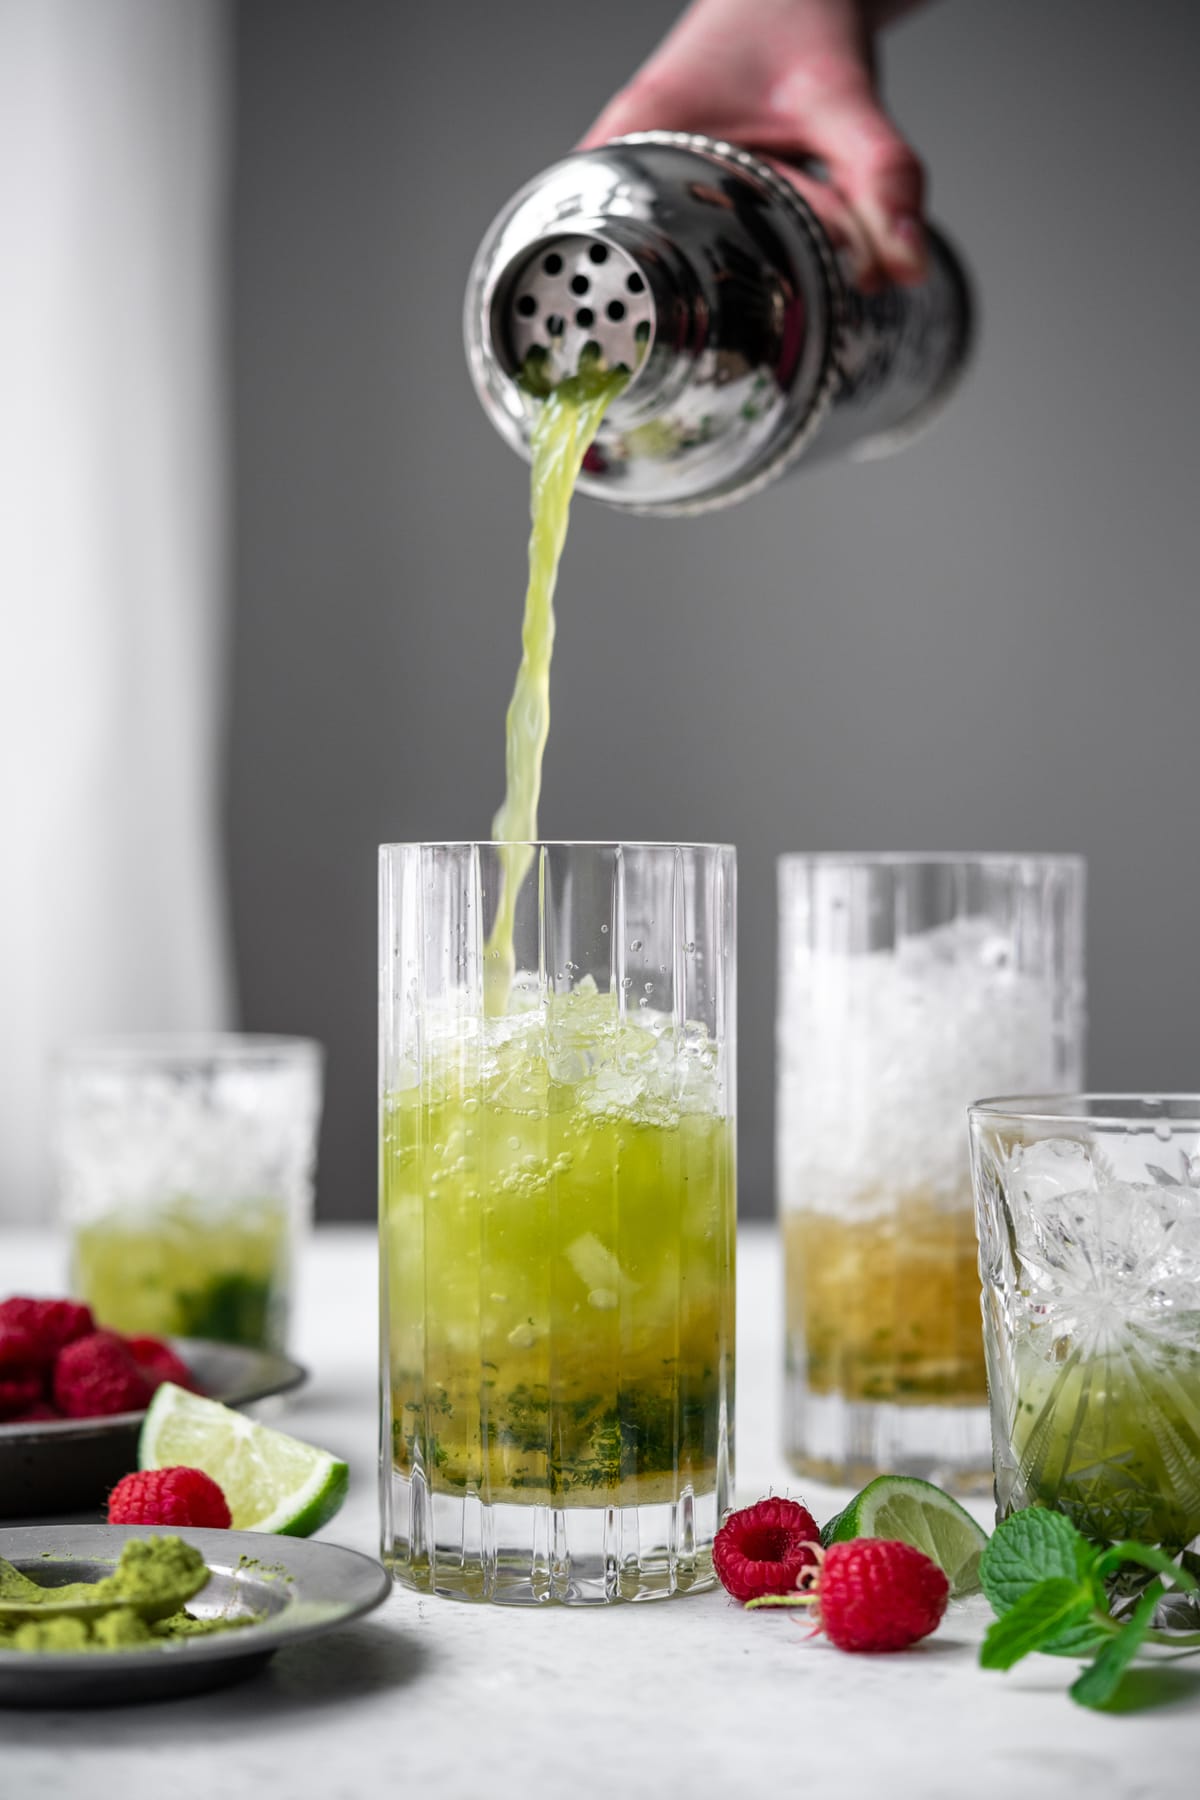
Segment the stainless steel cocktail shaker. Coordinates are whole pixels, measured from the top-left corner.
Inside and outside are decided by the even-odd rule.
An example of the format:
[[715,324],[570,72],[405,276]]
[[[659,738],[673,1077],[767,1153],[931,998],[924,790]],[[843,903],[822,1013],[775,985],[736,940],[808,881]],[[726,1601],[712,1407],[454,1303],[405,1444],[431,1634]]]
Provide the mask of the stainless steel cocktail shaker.
[[848,449],[860,457],[883,454],[909,440],[938,410],[961,373],[970,335],[967,279],[943,239],[930,232],[930,273],[922,286],[863,293],[853,284],[812,209],[771,165],[745,150],[701,136],[655,131],[566,157],[533,180],[499,214],[480,245],[468,282],[464,330],[472,377],[485,411],[511,446],[526,455],[536,406],[520,377],[531,355],[552,381],[573,373],[586,346],[633,371],[630,383],[610,409],[577,485],[589,495],[645,513],[691,513],[723,506],[755,492],[796,463]]

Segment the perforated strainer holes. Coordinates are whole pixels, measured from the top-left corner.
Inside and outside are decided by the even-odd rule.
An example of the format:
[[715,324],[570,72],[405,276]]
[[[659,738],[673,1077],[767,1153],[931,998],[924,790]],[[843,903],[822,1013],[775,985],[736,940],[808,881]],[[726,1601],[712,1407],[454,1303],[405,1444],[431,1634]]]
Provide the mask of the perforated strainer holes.
[[607,367],[623,365],[634,371],[644,359],[645,347],[653,337],[654,306],[648,278],[630,256],[616,246],[581,234],[565,235],[530,247],[526,260],[512,267],[511,278],[498,288],[498,304],[503,314],[497,341],[503,343],[505,360],[513,372],[525,369],[529,353],[536,348],[545,353],[544,378],[551,385],[576,372],[586,348],[589,356],[599,355]]

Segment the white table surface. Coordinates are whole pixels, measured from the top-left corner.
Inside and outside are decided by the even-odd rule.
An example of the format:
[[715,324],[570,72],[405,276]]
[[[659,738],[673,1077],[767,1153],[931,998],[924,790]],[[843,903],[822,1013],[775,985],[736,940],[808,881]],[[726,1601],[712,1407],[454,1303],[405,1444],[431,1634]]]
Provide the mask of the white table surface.
[[[990,1611],[981,1599],[954,1604],[936,1636],[908,1654],[852,1658],[813,1638],[792,1615],[744,1613],[719,1592],[648,1605],[517,1610],[426,1599],[398,1588],[380,1611],[335,1637],[280,1652],[262,1675],[211,1696],[100,1711],[0,1712],[1,1800],[165,1800],[410,1798],[414,1800],[587,1800],[693,1800],[760,1793],[817,1800],[1013,1800],[1040,1793],[1103,1800],[1163,1800],[1200,1794],[1200,1662],[1180,1665],[1173,1703],[1122,1717],[1079,1710],[1065,1695],[1075,1663],[1034,1656],[1006,1676],[980,1671],[975,1654]],[[376,1554],[375,1253],[367,1228],[320,1230],[302,1268],[296,1350],[313,1375],[279,1423],[346,1456],[352,1468],[350,1499],[324,1536]],[[740,1502],[797,1488],[779,1455],[781,1288],[775,1234],[744,1227],[739,1242],[738,1433]],[[51,1237],[0,1231],[0,1291],[63,1291],[63,1251]],[[821,1520],[846,1497],[810,1484],[803,1495]]]

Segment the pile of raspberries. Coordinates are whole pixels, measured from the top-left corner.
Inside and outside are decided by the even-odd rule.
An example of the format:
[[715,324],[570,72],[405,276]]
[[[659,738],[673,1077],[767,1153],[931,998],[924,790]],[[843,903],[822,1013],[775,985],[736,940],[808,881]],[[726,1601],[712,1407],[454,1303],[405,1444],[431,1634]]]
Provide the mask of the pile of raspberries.
[[165,1342],[146,1336],[126,1337],[114,1331],[98,1329],[88,1306],[68,1299],[36,1299],[16,1295],[0,1302],[0,1423],[92,1418],[144,1410],[156,1389],[166,1380],[195,1391],[198,1387],[189,1369]]

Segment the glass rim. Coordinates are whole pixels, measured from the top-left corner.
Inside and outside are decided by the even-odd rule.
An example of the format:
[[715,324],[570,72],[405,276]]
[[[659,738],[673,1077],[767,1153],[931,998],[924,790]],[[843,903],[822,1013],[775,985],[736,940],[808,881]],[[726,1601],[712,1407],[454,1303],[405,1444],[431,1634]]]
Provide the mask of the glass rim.
[[59,1046],[53,1053],[53,1064],[59,1068],[84,1064],[134,1067],[155,1064],[178,1067],[205,1064],[261,1064],[289,1059],[320,1063],[325,1058],[324,1046],[316,1039],[297,1035],[211,1031],[207,1032],[157,1032],[115,1033],[77,1039]]
[[736,845],[722,842],[651,840],[557,840],[553,839],[513,840],[417,840],[384,842],[379,845],[379,854],[416,850],[531,849],[583,849],[644,851],[649,850],[682,850],[736,855]]
[[1149,1128],[1166,1123],[1174,1129],[1200,1131],[1200,1094],[1148,1092],[1093,1092],[993,1096],[971,1103],[967,1109],[971,1123],[1057,1124],[1080,1127]]
[[888,851],[854,852],[819,851],[815,852],[793,851],[779,853],[776,860],[780,867],[819,865],[834,867],[901,867],[906,866],[952,868],[968,867],[991,868],[1009,868],[1015,865],[1031,865],[1043,868],[1061,867],[1082,870],[1086,868],[1086,856],[1078,852],[910,852]]

